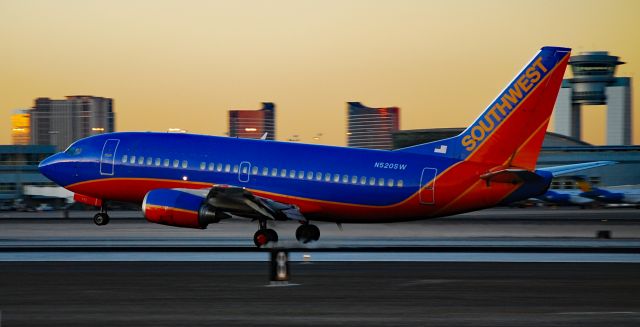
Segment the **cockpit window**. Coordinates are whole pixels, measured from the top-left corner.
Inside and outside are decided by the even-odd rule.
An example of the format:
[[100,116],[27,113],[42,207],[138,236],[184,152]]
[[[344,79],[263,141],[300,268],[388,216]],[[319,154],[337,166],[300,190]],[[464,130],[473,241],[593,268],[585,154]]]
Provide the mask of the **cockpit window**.
[[72,156],[76,156],[81,154],[83,149],[75,145],[71,145],[70,147],[65,150],[65,154]]

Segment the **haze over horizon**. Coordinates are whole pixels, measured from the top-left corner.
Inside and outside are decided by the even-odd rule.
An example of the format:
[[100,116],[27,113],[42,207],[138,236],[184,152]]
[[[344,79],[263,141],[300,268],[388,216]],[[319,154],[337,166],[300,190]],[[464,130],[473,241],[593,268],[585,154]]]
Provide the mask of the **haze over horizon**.
[[[616,75],[633,77],[633,106],[637,107],[640,81],[636,79],[640,68],[640,1],[526,1],[366,1],[362,0],[330,1],[162,1],[0,0],[0,61],[2,65],[0,86],[0,144],[10,144],[10,116],[13,109],[31,107],[36,97],[62,98],[68,95],[84,94],[113,98],[117,131],[146,130],[165,131],[169,128],[180,128],[196,133],[223,135],[227,132],[228,109],[260,109],[260,102],[274,102],[276,106],[277,139],[284,140],[296,134],[303,142],[312,142],[317,133],[323,133],[321,144],[346,145],[346,101],[358,101],[370,107],[401,107],[401,129],[464,127],[471,123],[541,46],[552,45],[571,47],[574,55],[583,51],[604,50],[628,63],[619,67]],[[583,140],[604,145],[605,111],[593,106],[584,109]],[[640,144],[640,114],[633,110],[634,144]]]

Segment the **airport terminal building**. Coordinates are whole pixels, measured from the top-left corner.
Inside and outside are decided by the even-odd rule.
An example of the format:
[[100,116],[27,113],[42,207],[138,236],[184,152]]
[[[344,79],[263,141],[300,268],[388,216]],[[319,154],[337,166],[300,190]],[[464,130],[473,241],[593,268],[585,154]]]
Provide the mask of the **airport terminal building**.
[[15,200],[23,198],[26,194],[24,192],[25,188],[32,187],[43,187],[54,186],[56,185],[38,171],[38,165],[41,160],[55,153],[55,146],[51,145],[0,145],[0,202],[4,205],[13,203]]
[[[537,164],[540,167],[564,165],[592,161],[609,160],[618,162],[618,164],[586,170],[582,175],[586,176],[594,185],[603,186],[632,185],[640,185],[640,146],[597,146],[557,133],[547,132]],[[438,129],[403,130],[393,133],[393,145],[396,149],[455,136],[462,132],[465,128],[442,128]],[[553,179],[552,188],[557,189],[575,189],[575,182],[568,177]]]

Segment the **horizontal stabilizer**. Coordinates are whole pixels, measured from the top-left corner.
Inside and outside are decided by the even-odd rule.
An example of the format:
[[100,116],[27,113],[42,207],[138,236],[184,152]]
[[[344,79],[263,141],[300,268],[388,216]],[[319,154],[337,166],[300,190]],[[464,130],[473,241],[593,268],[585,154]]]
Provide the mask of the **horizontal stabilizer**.
[[487,173],[480,176],[480,178],[486,180],[488,186],[492,183],[503,183],[516,184],[522,182],[538,180],[542,178],[542,177],[535,173],[527,170],[521,169],[516,169],[511,168]]
[[617,164],[617,161],[594,161],[596,162],[591,162],[559,166],[540,168],[537,170],[545,171],[551,173],[553,177],[570,174],[584,170],[608,165]]

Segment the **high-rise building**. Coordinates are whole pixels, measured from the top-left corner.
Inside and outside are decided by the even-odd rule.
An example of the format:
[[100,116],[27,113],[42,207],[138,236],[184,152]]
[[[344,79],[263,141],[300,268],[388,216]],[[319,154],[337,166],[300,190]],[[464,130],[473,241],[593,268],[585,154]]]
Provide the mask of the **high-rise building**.
[[266,132],[267,134],[266,140],[275,140],[275,103],[265,102],[262,105],[262,109],[256,110],[229,110],[229,136],[234,137],[260,139]]
[[35,105],[30,111],[31,133],[31,143],[41,145],[54,145],[57,150],[62,150],[78,139],[93,135],[115,131],[115,115],[113,111],[113,100],[108,98],[80,95],[75,96],[68,96],[62,100],[53,100],[49,98],[39,98],[35,100]]
[[358,102],[348,102],[347,115],[348,113],[348,146],[352,147],[378,149],[393,149],[393,144],[392,133],[399,130],[399,114],[400,110],[398,107],[380,108],[373,108],[367,107]]
[[18,109],[14,111],[11,117],[12,128],[11,132],[12,144],[15,145],[27,145],[31,143],[30,122],[30,117],[28,109]]
[[592,52],[584,52],[570,58],[569,63],[573,73],[573,79],[564,79],[557,100],[554,111],[555,119],[555,132],[581,140],[581,115],[582,105],[607,105],[606,134],[607,145],[632,145],[632,132],[631,77],[615,77],[616,66],[623,64],[617,56],[611,56],[605,51],[594,51]]

